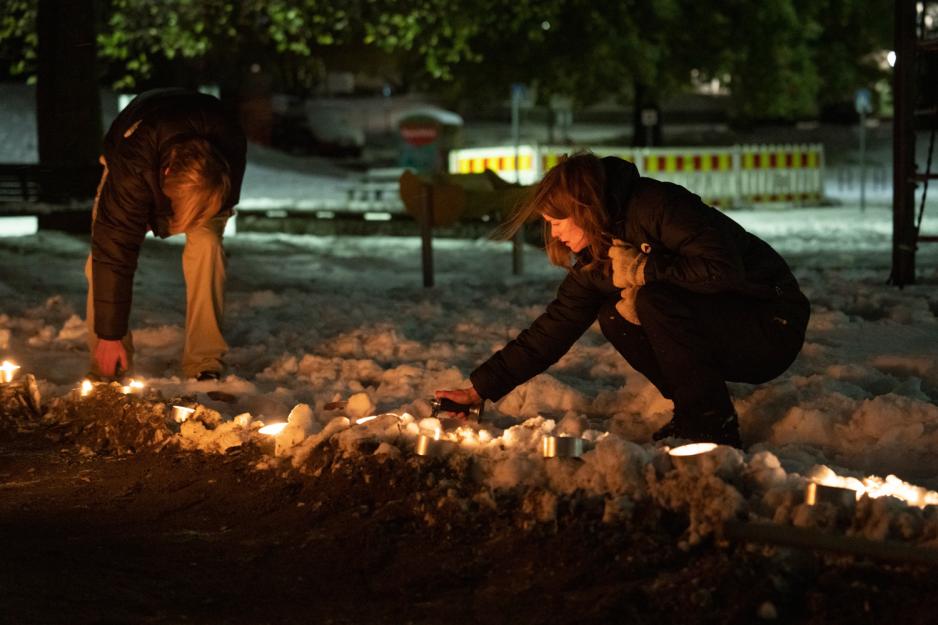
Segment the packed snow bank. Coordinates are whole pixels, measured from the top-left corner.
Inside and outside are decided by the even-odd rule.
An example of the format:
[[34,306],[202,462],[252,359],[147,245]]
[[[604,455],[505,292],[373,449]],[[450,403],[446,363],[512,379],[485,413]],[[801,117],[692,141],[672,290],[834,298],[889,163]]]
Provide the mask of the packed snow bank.
[[[522,497],[539,523],[555,520],[559,503],[572,497],[604,501],[603,522],[614,524],[628,523],[636,507],[650,504],[688,516],[687,544],[692,545],[713,534],[721,535],[726,522],[742,519],[842,532],[877,540],[893,539],[931,545],[938,537],[938,493],[903,482],[894,476],[858,478],[838,475],[827,465],[815,465],[804,475],[786,470],[777,456],[766,450],[747,452],[715,445],[640,445],[611,433],[592,429],[586,420],[570,416],[559,423],[538,416],[503,429],[489,422],[450,422],[434,417],[419,418],[407,413],[367,414],[375,408],[366,393],[357,393],[320,411],[299,403],[275,430],[246,413],[225,420],[219,413],[184,398],[164,402],[153,390],[134,394],[116,384],[98,384],[55,399],[41,421],[58,445],[75,444],[86,454],[132,454],[174,446],[182,450],[227,454],[246,445],[259,448],[264,454],[255,466],[258,470],[290,468],[314,476],[323,472],[323,453],[332,458],[329,463],[363,464],[366,456],[379,455],[401,464],[400,470],[412,470],[419,453],[430,453],[421,466],[446,463],[474,499],[496,500],[498,491],[529,493]],[[545,450],[548,437],[579,435],[586,449],[578,458],[548,458]],[[805,496],[808,482],[847,489],[848,499],[809,501]],[[433,436],[436,445],[448,445],[445,453],[434,454],[416,441],[421,436]],[[188,411],[172,409],[181,403]]]

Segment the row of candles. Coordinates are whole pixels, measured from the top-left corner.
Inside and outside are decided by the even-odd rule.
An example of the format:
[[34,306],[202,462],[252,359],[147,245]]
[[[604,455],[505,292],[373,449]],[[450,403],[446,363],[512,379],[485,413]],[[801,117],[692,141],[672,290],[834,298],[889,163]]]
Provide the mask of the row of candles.
[[[892,476],[888,476],[885,481],[878,478],[867,478],[868,484],[852,478],[841,478],[829,470],[828,474],[816,476],[809,481],[806,488],[805,501],[811,506],[823,501],[846,505],[861,498],[864,493],[874,497],[887,495],[900,498],[915,506],[938,505],[938,494],[903,482]],[[582,437],[562,436],[543,436],[541,451],[544,458],[580,458],[589,444]],[[446,457],[458,448],[459,442],[441,438],[441,429],[437,428],[433,435],[422,433],[418,435],[415,446],[415,454],[428,457]],[[718,446],[712,443],[694,443],[673,448],[668,452],[672,459],[679,462],[693,462],[695,457],[700,459],[715,450]],[[0,364],[0,384],[10,384],[21,367],[10,360],[3,360]],[[195,408],[173,405],[171,415],[174,421],[181,424],[194,414]],[[276,437],[287,427],[286,421],[263,425],[258,431],[262,435]],[[132,379],[120,388],[123,394],[142,394],[145,388],[144,382]],[[85,378],[79,388],[80,397],[89,397],[94,391],[95,383]],[[357,426],[378,419],[377,414],[356,419]]]
[[[545,458],[567,457],[576,458],[581,456],[585,447],[585,440],[576,437],[548,436],[543,439],[542,453]],[[433,435],[420,434],[415,445],[415,453],[420,456],[445,457],[452,453],[458,446],[457,442],[441,438],[441,431],[438,427]],[[14,363],[5,360],[0,367],[0,381],[7,383],[11,382],[20,367]],[[196,410],[185,406],[173,405],[171,415],[175,423],[184,423]],[[261,435],[277,436],[286,428],[287,422],[266,424],[258,430]],[[120,389],[125,394],[142,394],[145,388],[143,382],[132,379]],[[94,392],[95,383],[85,378],[79,388],[80,397],[88,397]],[[364,424],[377,418],[377,414],[356,419],[356,425]]]

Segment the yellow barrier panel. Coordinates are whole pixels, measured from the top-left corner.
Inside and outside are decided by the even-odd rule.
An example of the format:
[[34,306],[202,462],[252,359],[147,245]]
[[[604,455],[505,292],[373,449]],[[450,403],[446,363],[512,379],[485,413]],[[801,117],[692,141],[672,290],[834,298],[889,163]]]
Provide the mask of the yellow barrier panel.
[[[709,203],[720,206],[760,203],[796,203],[815,202],[823,199],[823,146],[819,144],[798,144],[689,148],[656,148],[638,149],[615,147],[596,147],[591,150],[599,156],[617,156],[635,163],[642,175],[683,185]],[[515,169],[514,146],[504,146],[456,150],[450,153],[450,171],[456,173],[479,173],[487,168],[501,173],[508,180],[515,179],[522,184],[533,184],[565,155],[584,149],[572,146],[526,145],[519,147],[519,167]]]

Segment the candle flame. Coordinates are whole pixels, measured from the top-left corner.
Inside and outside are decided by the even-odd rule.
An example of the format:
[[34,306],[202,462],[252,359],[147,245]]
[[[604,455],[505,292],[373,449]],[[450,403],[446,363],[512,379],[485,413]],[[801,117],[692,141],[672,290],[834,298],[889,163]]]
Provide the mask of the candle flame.
[[80,388],[80,394],[83,398],[89,395],[94,391],[94,385],[90,380],[86,379],[82,381]]
[[142,391],[146,387],[142,382],[135,379],[131,379],[128,384],[129,385],[122,386],[121,391],[124,395]]
[[714,450],[718,445],[714,443],[693,443],[674,448],[669,451],[669,455],[674,456],[683,457],[704,454]]
[[21,367],[10,361],[4,360],[0,366],[0,382],[7,383],[12,381],[17,371]]
[[857,501],[865,494],[871,498],[888,496],[904,500],[908,505],[923,508],[928,505],[938,505],[938,493],[903,481],[895,475],[888,475],[884,478],[873,475],[860,479],[853,477],[840,476],[826,466],[817,466],[809,476],[810,480],[820,485],[849,489],[855,491]]
[[195,409],[189,407],[174,405],[172,408],[172,412],[174,421],[178,423],[182,423],[186,421],[195,411]]
[[280,423],[276,423],[270,424],[260,428],[258,432],[265,435],[276,436],[278,435],[286,428],[287,424],[285,421]]
[[439,428],[438,427],[435,431],[434,436],[434,440],[440,440],[441,436],[441,429]]

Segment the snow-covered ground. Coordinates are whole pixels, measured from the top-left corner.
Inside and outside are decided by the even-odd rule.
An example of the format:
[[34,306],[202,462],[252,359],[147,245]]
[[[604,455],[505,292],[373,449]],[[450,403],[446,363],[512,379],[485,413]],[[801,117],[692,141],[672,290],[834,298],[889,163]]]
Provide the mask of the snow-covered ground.
[[[229,419],[246,412],[261,420],[283,420],[293,411],[293,424],[281,446],[296,462],[324,438],[323,432],[357,431],[324,405],[365,392],[368,400],[354,411],[414,415],[375,423],[379,434],[449,426],[449,433],[492,460],[486,482],[493,487],[550,483],[559,491],[581,488],[625,494],[657,452],[648,442],[650,434],[670,417],[670,405],[606,343],[595,325],[556,366],[510,394],[489,412],[484,425],[471,431],[429,421],[428,399],[436,389],[464,387],[471,369],[530,323],[550,300],[563,275],[534,248],[526,250],[526,274],[512,276],[509,245],[485,240],[437,240],[435,289],[420,287],[420,243],[416,238],[336,237],[240,234],[226,242],[230,260],[226,315],[229,375],[220,383],[192,382],[177,377],[183,335],[184,293],[180,265],[181,240],[146,241],[137,274],[132,322],[137,348],[136,374],[167,397],[190,393]],[[891,211],[880,203],[861,212],[857,206],[741,211],[730,214],[748,229],[770,242],[787,258],[812,302],[813,312],[804,351],[788,372],[764,386],[732,385],[748,455],[738,460],[770,490],[774,487],[793,489],[820,464],[852,477],[895,475],[934,490],[938,481],[938,246],[923,246],[918,255],[919,283],[901,290],[886,285],[891,258]],[[0,239],[0,357],[13,359],[40,379],[44,399],[60,396],[77,386],[86,372],[83,265],[88,239],[50,231],[30,236]],[[300,203],[326,189],[342,196],[345,177],[325,163],[306,163],[315,173],[296,173],[297,164],[256,148],[245,184],[245,198],[282,197]],[[582,473],[573,476],[535,462],[541,435],[560,430],[598,442]],[[214,388],[236,395],[236,403],[215,402],[204,393]],[[923,230],[938,230],[933,216]]]
[[[419,240],[412,238],[348,237],[342,238],[244,234],[229,239],[230,275],[226,320],[231,374],[220,387],[240,396],[236,406],[208,403],[231,415],[244,411],[263,417],[285,417],[297,402],[317,406],[365,390],[379,410],[427,414],[426,400],[435,389],[463,386],[471,369],[533,320],[551,298],[562,275],[534,248],[526,250],[526,274],[513,277],[507,244],[488,241],[436,241],[437,288],[421,288]],[[785,254],[814,304],[805,350],[788,373],[762,386],[733,385],[746,443],[765,445],[798,470],[819,461],[869,472],[894,473],[926,480],[938,475],[938,317],[938,250],[923,248],[919,255],[920,283],[901,290],[885,285],[890,259],[890,213],[887,209],[822,208],[734,213],[735,218]],[[86,370],[83,260],[89,243],[84,238],[52,232],[0,241],[2,315],[0,319],[0,350],[43,380],[45,396],[59,395],[78,384]],[[553,369],[510,394],[498,406],[498,413],[513,417],[584,415],[604,429],[641,443],[669,417],[669,403],[619,357],[594,326]],[[183,334],[184,295],[180,267],[181,239],[162,242],[147,239],[137,275],[133,319],[138,350],[137,372],[166,393],[207,390],[214,385],[179,380],[177,365]]]

